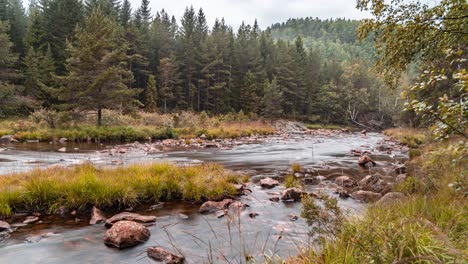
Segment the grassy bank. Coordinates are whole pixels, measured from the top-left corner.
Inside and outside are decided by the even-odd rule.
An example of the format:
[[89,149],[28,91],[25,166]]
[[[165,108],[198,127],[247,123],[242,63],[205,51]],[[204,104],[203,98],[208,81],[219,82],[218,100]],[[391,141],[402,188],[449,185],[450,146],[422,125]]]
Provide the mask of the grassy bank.
[[315,129],[327,129],[332,130],[347,129],[351,129],[351,127],[343,125],[329,124],[325,124],[307,123],[305,124],[306,128],[314,130]]
[[179,114],[139,113],[135,115],[123,115],[110,111],[106,111],[104,117],[104,125],[100,127],[95,126],[92,117],[83,116],[75,119],[55,120],[51,129],[51,122],[44,113],[38,117],[34,114],[27,118],[17,118],[0,122],[0,137],[4,135],[13,135],[19,141],[36,140],[47,142],[64,138],[77,142],[85,142],[91,140],[97,142],[127,142],[149,140],[182,138],[187,139],[205,135],[207,139],[224,138],[236,138],[256,135],[265,135],[272,134],[276,131],[269,123],[258,120],[250,120],[244,116],[232,115],[210,117],[203,115],[186,112]]
[[337,235],[324,242],[320,250],[309,249],[293,261],[293,263],[466,263],[468,254],[468,204],[467,193],[468,151],[465,144],[455,140],[448,142],[423,142],[426,138],[421,131],[413,130],[391,130],[386,133],[400,140],[405,141],[413,147],[419,146],[419,155],[412,157],[408,164],[408,179],[394,188],[402,192],[408,197],[404,200],[393,204],[372,206],[362,218],[347,220],[340,224],[341,228]]
[[139,165],[109,169],[97,168],[89,163],[71,168],[53,168],[37,170],[25,173],[4,176],[0,177],[0,216],[8,216],[17,211],[42,212],[53,213],[62,205],[70,209],[86,209],[93,205],[103,208],[108,207],[126,207],[141,203],[154,202],[162,200],[176,200],[199,201],[210,199],[217,199],[236,193],[233,183],[240,181],[240,177],[216,164],[210,164],[182,167],[171,164],[161,164]]

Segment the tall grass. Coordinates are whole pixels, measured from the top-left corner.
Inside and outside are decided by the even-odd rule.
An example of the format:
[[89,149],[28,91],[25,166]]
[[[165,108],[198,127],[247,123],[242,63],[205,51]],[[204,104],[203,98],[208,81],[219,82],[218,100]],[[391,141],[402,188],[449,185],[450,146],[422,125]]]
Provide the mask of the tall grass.
[[[309,249],[292,261],[296,263],[466,263],[468,259],[468,201],[466,195],[468,188],[467,174],[468,170],[468,151],[466,143],[455,141],[449,142],[433,142],[420,146],[421,154],[408,162],[409,178],[395,188],[405,193],[407,197],[404,201],[384,205],[380,204],[370,207],[362,218],[348,220],[342,226],[341,231],[338,235],[322,244],[321,250]],[[414,138],[414,131],[393,131],[392,134],[405,138]]]
[[51,213],[55,212],[59,207],[64,206],[70,209],[85,209],[93,205],[104,208],[109,207],[122,207],[131,206],[142,203],[164,200],[173,200],[202,201],[210,199],[217,199],[236,194],[233,184],[240,181],[241,177],[225,169],[219,165],[210,163],[202,165],[182,167],[167,163],[153,164],[114,168],[98,168],[89,163],[71,168],[53,168],[37,170],[25,173],[4,176],[0,177],[0,216],[8,216],[17,211],[35,211]]

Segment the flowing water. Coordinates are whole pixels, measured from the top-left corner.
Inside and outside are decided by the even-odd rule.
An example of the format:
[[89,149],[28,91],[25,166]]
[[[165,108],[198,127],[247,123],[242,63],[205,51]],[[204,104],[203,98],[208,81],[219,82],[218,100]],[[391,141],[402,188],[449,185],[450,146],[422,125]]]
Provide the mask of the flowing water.
[[[263,262],[265,256],[279,256],[284,258],[297,253],[298,249],[308,245],[307,226],[302,218],[294,221],[290,217],[300,215],[301,203],[270,202],[272,192],[278,193],[285,188],[280,186],[270,190],[265,190],[252,183],[249,188],[253,193],[241,197],[241,201],[251,206],[241,213],[218,218],[214,215],[199,215],[198,210],[199,206],[185,203],[167,203],[160,209],[151,212],[141,209],[140,213],[156,215],[158,219],[156,225],[149,227],[152,236],[149,241],[131,249],[119,250],[106,247],[103,243],[102,237],[106,230],[103,226],[87,226],[89,219],[83,218],[76,222],[74,217],[61,218],[55,217],[41,217],[43,223],[20,228],[9,238],[0,243],[0,263],[149,263],[154,262],[146,256],[145,248],[152,246],[161,246],[185,256],[188,263],[244,263],[246,256],[252,256],[259,262]],[[72,153],[62,153],[57,150],[63,145],[28,143],[0,147],[0,174],[25,171],[57,164],[67,166],[89,161],[101,166],[112,166],[116,160],[124,164],[166,161],[181,163],[217,162],[231,169],[244,172],[252,176],[253,183],[263,176],[278,177],[286,172],[292,163],[298,163],[310,170],[311,175],[323,175],[331,178],[345,174],[359,180],[370,172],[357,167],[357,158],[351,155],[350,149],[374,149],[383,138],[383,134],[371,133],[366,137],[356,134],[339,134],[332,136],[296,136],[291,138],[271,137],[260,143],[243,145],[227,150],[216,149],[182,150],[150,154],[143,152],[132,152],[110,156],[102,151],[106,146],[92,144],[78,145],[67,145],[67,149],[73,149]],[[391,182],[395,175],[390,165],[405,158],[405,154],[398,152],[391,154],[373,152],[372,156],[379,164],[371,173],[378,172]],[[365,209],[364,205],[351,199],[339,199],[340,206],[350,214],[360,214]],[[308,191],[323,191],[331,194],[334,187],[331,182],[325,181],[317,185],[305,186]],[[249,212],[255,212],[259,215],[254,218],[249,218]]]

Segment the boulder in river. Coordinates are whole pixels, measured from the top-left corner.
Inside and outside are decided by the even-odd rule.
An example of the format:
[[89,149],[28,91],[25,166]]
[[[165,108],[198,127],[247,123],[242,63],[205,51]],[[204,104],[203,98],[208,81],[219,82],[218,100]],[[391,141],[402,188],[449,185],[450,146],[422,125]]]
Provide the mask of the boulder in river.
[[358,200],[364,202],[373,202],[378,200],[383,196],[379,193],[375,193],[375,192],[359,190],[351,194],[351,197],[356,200]]
[[9,231],[11,228],[10,224],[6,223],[8,222],[0,221],[0,232],[3,231]]
[[5,135],[1,137],[0,138],[0,144],[7,144],[9,143],[18,142],[14,137],[13,135]]
[[147,249],[147,256],[157,261],[160,261],[166,264],[179,264],[184,263],[185,259],[183,256],[180,256],[173,253],[161,247],[151,247]]
[[392,204],[405,198],[405,196],[403,193],[399,192],[390,192],[386,194],[379,200],[378,200],[377,204],[384,205]]
[[348,176],[340,176],[335,179],[335,183],[340,186],[349,187],[347,188],[352,187],[356,185],[355,181]]
[[105,222],[106,221],[106,217],[104,215],[102,211],[97,208],[93,206],[91,214],[91,219],[89,223],[91,225],[100,224]]
[[364,167],[365,166],[369,163],[370,163],[374,166],[376,166],[377,165],[375,161],[368,156],[366,155],[364,155],[359,158],[358,163],[359,165]]
[[151,224],[155,222],[156,220],[156,216],[146,216],[134,213],[127,212],[123,212],[116,215],[115,215],[106,221],[105,225],[108,229],[109,228],[119,221],[123,221],[123,220],[136,222],[140,223]]
[[119,221],[112,226],[104,235],[104,243],[108,246],[115,247],[121,249],[131,247],[139,244],[148,240],[150,236],[149,230],[144,226],[142,224],[131,221]]
[[273,179],[269,177],[267,177],[261,180],[260,181],[260,185],[262,188],[269,189],[273,188],[278,185],[279,185],[279,183],[278,181]]
[[224,199],[224,200],[219,202],[213,201],[208,201],[202,204],[202,205],[199,210],[199,213],[203,214],[207,214],[214,213],[218,211],[228,209],[229,205],[234,202],[233,201],[232,199]]
[[304,193],[301,189],[297,188],[289,188],[285,190],[284,190],[281,197],[281,200],[286,201],[299,201]]
[[362,186],[364,186],[376,183],[380,179],[380,175],[376,174],[372,175],[368,175],[360,181],[359,180],[359,185]]

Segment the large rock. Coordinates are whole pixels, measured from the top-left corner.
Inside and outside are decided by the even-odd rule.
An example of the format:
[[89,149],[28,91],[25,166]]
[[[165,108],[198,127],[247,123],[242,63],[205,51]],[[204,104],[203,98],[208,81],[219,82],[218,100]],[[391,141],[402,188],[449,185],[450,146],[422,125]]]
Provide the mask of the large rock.
[[0,221],[0,232],[3,231],[9,231],[11,228],[10,224],[6,223],[8,222]]
[[378,200],[383,196],[379,193],[375,193],[375,192],[359,190],[351,194],[351,197],[356,200],[358,200],[364,202],[373,202]]
[[361,166],[365,166],[369,163],[370,163],[374,166],[376,166],[377,165],[375,161],[368,156],[366,155],[364,155],[359,158],[358,163]]
[[218,202],[212,201],[208,201],[202,204],[202,205],[199,210],[200,213],[203,214],[207,214],[214,213],[218,211],[228,209],[229,205],[234,201],[231,199],[225,199],[222,201]]
[[108,229],[109,228],[114,224],[120,221],[127,220],[125,221],[130,221],[147,224],[148,223],[154,223],[156,220],[156,216],[145,216],[134,213],[127,212],[123,212],[116,215],[115,215],[106,221],[105,225]]
[[1,137],[0,138],[0,144],[9,144],[7,143],[17,142],[17,140],[13,138],[15,137],[12,135],[5,135]]
[[378,200],[377,204],[384,205],[388,205],[396,202],[401,200],[405,198],[405,196],[403,193],[399,192],[390,192],[386,194],[379,200]]
[[355,181],[348,176],[340,176],[335,179],[335,183],[340,186],[347,187],[352,187],[356,185]]
[[375,183],[379,181],[380,177],[380,175],[376,174],[372,175],[368,175],[360,181],[359,180],[359,185],[362,186],[370,185]]
[[147,249],[147,256],[157,261],[160,261],[166,264],[179,264],[184,263],[185,259],[183,256],[179,256],[173,253],[172,253],[165,249],[161,247],[151,247]]
[[405,181],[407,177],[407,175],[405,174],[401,174],[397,176],[395,180],[397,183],[401,183]]
[[297,188],[289,188],[285,190],[284,190],[281,196],[281,200],[286,201],[297,201],[301,200],[303,194],[306,194],[301,189]]
[[260,180],[260,186],[263,188],[269,189],[273,188],[278,185],[279,185],[279,183],[278,181],[273,179],[269,177]]
[[121,249],[131,247],[139,244],[148,240],[150,236],[150,232],[146,227],[141,224],[131,221],[119,221],[112,226],[104,235],[104,243],[108,246],[115,247]]
[[104,215],[102,211],[95,207],[93,207],[92,210],[91,215],[91,219],[89,223],[91,225],[93,225],[103,223],[106,221],[106,217]]

